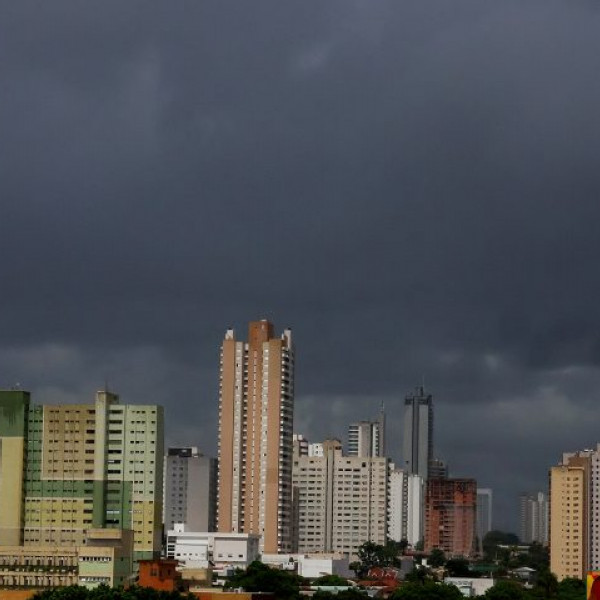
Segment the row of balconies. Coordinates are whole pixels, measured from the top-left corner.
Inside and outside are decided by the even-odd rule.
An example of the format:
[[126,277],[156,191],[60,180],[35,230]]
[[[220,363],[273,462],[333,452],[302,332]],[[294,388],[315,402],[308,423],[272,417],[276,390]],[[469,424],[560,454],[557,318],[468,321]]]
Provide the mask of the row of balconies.
[[45,573],[68,574],[77,573],[77,566],[72,566],[71,568],[65,567],[38,566],[36,565],[16,565],[18,566],[10,565],[0,565],[0,574],[9,572],[28,573],[30,572],[35,573]]

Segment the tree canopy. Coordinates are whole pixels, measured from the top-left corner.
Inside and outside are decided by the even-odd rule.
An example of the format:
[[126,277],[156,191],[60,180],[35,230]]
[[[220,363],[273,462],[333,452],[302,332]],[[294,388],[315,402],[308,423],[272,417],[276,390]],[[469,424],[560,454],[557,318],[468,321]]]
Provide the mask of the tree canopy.
[[514,581],[503,580],[499,581],[485,593],[485,600],[527,600],[526,591],[522,585]]
[[390,600],[463,600],[463,596],[456,586],[437,583],[430,581],[426,581],[421,584],[417,583],[406,583],[401,586],[390,596]]
[[557,597],[561,600],[580,600],[585,597],[586,591],[586,585],[582,580],[574,578],[565,578],[558,584],[557,593]]
[[483,537],[482,544],[483,552],[484,556],[484,560],[489,561],[498,559],[498,545],[515,546],[519,544],[519,540],[518,536],[512,533],[495,530],[491,530]]
[[526,589],[519,583],[515,581],[505,580],[500,580],[491,588],[485,593],[485,600],[580,600],[585,597],[585,584],[582,580],[570,578],[565,579],[559,583],[554,575],[548,571],[542,571],[538,576],[535,586],[530,590]]
[[325,575],[316,579],[312,581],[312,585],[331,586],[349,586],[348,580],[344,578],[337,575],[331,574],[333,575]]
[[435,548],[431,550],[429,557],[428,562],[431,567],[435,568],[443,566],[446,562],[445,554],[440,548]]
[[364,600],[368,597],[365,591],[355,588],[350,588],[352,589],[342,591],[335,593],[320,590],[316,592],[312,597],[313,600]]
[[445,565],[449,575],[453,577],[472,577],[473,575],[470,569],[470,565],[469,561],[465,558],[454,558],[447,560],[446,565]]
[[380,545],[373,542],[365,542],[358,549],[357,554],[359,560],[350,564],[350,569],[354,570],[358,577],[364,577],[372,567],[396,567],[400,566],[400,558],[406,548],[406,543],[402,542],[388,541],[387,545]]
[[[72,586],[60,588],[52,588],[37,592],[32,596],[32,600],[182,600],[183,596],[177,591],[172,592],[160,591],[145,587],[133,586],[126,589],[120,588],[111,588],[105,585],[101,585],[92,590],[82,586]],[[188,594],[187,600],[196,600],[195,596]]]
[[290,572],[270,567],[258,561],[253,561],[246,570],[238,570],[228,581],[225,586],[227,589],[238,588],[242,588],[248,592],[272,592],[278,599],[285,600],[295,600],[299,595],[300,586],[303,582],[302,578]]

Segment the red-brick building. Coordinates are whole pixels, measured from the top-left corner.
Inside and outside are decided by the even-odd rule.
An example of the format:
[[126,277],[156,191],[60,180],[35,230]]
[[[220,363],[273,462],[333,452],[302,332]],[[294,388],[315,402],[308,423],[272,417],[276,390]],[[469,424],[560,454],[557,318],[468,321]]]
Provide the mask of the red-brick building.
[[476,515],[477,499],[477,482],[473,479],[432,478],[427,481],[425,505],[425,536],[424,543],[426,553],[435,548],[439,548],[449,557],[469,557],[475,552]]

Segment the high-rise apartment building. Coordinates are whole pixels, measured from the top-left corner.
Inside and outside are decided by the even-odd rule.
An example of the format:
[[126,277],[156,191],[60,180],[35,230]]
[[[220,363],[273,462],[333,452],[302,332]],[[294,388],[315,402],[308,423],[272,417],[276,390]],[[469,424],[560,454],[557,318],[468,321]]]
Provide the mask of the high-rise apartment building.
[[520,541],[525,544],[529,544],[536,542],[545,545],[548,543],[548,532],[549,510],[548,500],[545,493],[540,491],[533,493],[524,493],[519,496],[519,509],[520,522],[519,533]]
[[550,470],[550,494],[549,529],[551,569],[561,579],[565,577],[581,577],[587,571],[600,571],[600,443],[595,449],[589,449],[563,454],[561,463]]
[[49,546],[83,546],[87,530],[93,528],[109,528],[133,530],[134,560],[151,557],[161,550],[163,466],[163,412],[160,406],[120,405],[117,396],[107,391],[97,392],[95,404],[32,405],[27,391],[0,391],[0,541],[0,545]]
[[354,557],[360,545],[368,541],[384,545],[386,541],[387,487],[388,458],[382,457],[351,457],[343,455],[341,442],[337,440],[326,440],[323,444],[323,456],[294,455],[294,485],[295,529],[294,551],[302,553],[317,552],[342,552]]
[[569,577],[582,579],[589,566],[589,499],[588,488],[591,468],[589,456],[564,455],[562,463],[550,469],[550,525],[549,529],[550,545],[550,569],[560,580]]
[[386,455],[385,444],[385,413],[383,403],[377,421],[360,421],[349,425],[348,432],[348,456],[377,457]]
[[426,486],[425,515],[425,551],[430,551],[435,548],[441,549],[449,557],[468,557],[472,555],[475,549],[476,512],[477,502],[477,485],[475,479],[448,479],[439,478],[428,480]]
[[589,529],[589,570],[596,571],[600,571],[600,444],[597,444],[596,449],[589,452],[590,462],[590,473],[588,493]]
[[265,320],[250,322],[247,342],[237,340],[232,329],[227,330],[221,349],[219,404],[219,458],[217,526],[219,532],[255,533],[261,535],[261,553],[285,553],[291,550],[292,476],[294,385],[294,354],[291,330],[285,329],[281,337],[275,337],[272,324]]
[[477,511],[476,515],[477,521],[476,533],[480,546],[486,534],[492,530],[492,519],[493,493],[490,488],[477,488]]
[[166,531],[174,529],[175,523],[184,523],[188,530],[198,532],[213,532],[216,524],[216,460],[199,453],[197,447],[185,447],[183,448],[168,448],[165,458],[164,497],[163,501],[164,511],[163,522]]
[[404,539],[412,546],[423,540],[424,524],[424,481],[420,476],[408,473],[391,465],[389,475],[388,526],[388,538],[399,542]]
[[404,419],[403,466],[409,473],[418,475],[425,479],[429,476],[430,462],[433,458],[433,398],[431,394],[426,393],[424,387],[420,386],[413,393],[406,396],[405,401]]

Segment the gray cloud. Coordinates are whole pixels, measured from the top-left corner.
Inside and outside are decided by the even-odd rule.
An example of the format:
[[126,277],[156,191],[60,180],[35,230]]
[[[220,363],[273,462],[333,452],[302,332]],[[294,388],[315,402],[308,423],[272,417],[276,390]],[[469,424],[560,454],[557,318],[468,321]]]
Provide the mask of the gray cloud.
[[389,409],[392,439],[399,449],[402,397],[424,376],[435,395],[437,446],[457,474],[472,475],[495,489],[501,525],[514,528],[518,491],[545,486],[547,469],[564,450],[596,443],[585,417],[595,402],[600,354],[596,223],[600,215],[597,158],[600,42],[597,33],[600,15],[594,3],[493,1],[332,2],[322,3],[140,3],[3,3],[0,27],[0,132],[0,276],[0,379],[7,385],[20,380],[41,401],[88,399],[107,378],[128,402],[160,402],[167,407],[169,442],[198,444],[214,452],[218,347],[225,327],[265,316],[280,326],[292,325],[297,343],[297,425],[311,438],[343,434],[347,420],[372,416],[383,399]]

